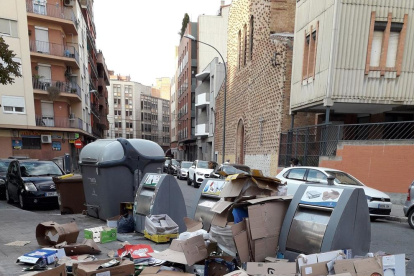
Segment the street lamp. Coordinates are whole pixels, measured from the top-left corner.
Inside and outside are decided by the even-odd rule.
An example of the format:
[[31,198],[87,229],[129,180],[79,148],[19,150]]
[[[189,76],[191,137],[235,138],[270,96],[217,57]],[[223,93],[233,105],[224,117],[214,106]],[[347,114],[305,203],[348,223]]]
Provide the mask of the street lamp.
[[225,161],[225,149],[226,129],[226,103],[227,83],[227,69],[225,61],[223,57],[219,51],[213,46],[204,42],[197,40],[194,36],[187,34],[184,37],[191,40],[208,46],[214,49],[220,56],[223,62],[225,72],[224,87],[224,97],[223,126],[223,131],[222,152],[222,163],[226,162]]

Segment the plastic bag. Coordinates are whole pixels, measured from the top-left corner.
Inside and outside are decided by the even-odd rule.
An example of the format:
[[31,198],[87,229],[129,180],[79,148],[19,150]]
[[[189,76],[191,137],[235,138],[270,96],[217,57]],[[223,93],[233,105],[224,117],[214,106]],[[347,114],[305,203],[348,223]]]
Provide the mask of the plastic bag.
[[235,256],[237,251],[236,248],[233,237],[232,232],[230,224],[223,228],[218,226],[212,225],[210,229],[210,235],[211,239],[217,241],[218,246],[226,253],[232,256]]
[[128,214],[125,218],[125,216],[121,216],[117,223],[117,228],[118,233],[130,233],[134,232],[134,221],[133,216]]
[[184,232],[179,235],[178,240],[182,240],[180,241],[186,240],[193,237],[200,235],[206,240],[207,239],[209,239],[209,235],[208,232],[203,229],[201,229],[194,232]]

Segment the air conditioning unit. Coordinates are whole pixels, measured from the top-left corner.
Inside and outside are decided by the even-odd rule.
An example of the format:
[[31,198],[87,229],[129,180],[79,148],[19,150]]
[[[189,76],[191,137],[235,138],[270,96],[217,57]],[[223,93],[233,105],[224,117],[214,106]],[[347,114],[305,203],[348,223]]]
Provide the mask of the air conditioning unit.
[[74,5],[74,0],[64,0],[64,5],[67,7],[73,7]]
[[52,140],[51,135],[41,135],[41,140],[43,144],[51,144],[52,142]]

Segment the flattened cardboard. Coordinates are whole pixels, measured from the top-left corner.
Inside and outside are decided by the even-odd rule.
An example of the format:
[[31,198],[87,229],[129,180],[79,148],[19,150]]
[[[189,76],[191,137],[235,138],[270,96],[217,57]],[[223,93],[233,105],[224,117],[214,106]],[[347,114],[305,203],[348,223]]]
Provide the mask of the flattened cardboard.
[[[57,223],[51,221],[49,222],[40,223],[36,228],[36,238],[39,245],[44,246],[49,246],[59,244],[63,242],[67,242],[68,244],[75,243],[79,234],[79,230],[75,222],[61,225]],[[57,241],[52,241],[48,235],[51,234],[52,236],[59,235]]]
[[[223,189],[220,194],[221,199],[222,198],[231,198],[238,197],[240,194],[245,184],[246,179],[247,177],[243,175],[235,175],[230,177],[236,177],[232,180],[230,182],[226,183]],[[238,176],[241,178],[236,178]]]
[[222,213],[218,214],[219,213],[215,213],[213,218],[211,222],[211,225],[213,225],[221,227],[226,227],[228,222],[229,210],[227,210]]
[[234,271],[223,276],[250,276],[243,270],[238,270]]
[[356,276],[356,273],[354,265],[354,260],[350,259],[352,260],[340,260],[336,261],[334,265],[334,269],[335,273],[348,273],[352,275],[352,276]]
[[339,274],[335,274],[331,276],[353,276],[349,273],[343,273]]
[[146,267],[140,274],[140,275],[151,276],[190,276],[194,275],[194,274],[178,272],[174,271],[162,270],[160,272],[161,267],[157,266],[159,267]]
[[202,222],[196,221],[191,219],[187,217],[186,217],[183,219],[187,229],[187,232],[194,232],[198,230],[202,229],[203,225]]
[[94,255],[102,253],[98,246],[93,240],[85,239],[82,243],[78,244],[74,244],[66,245],[62,247],[64,249],[67,256],[82,255],[87,254]]
[[238,224],[232,225],[231,230],[232,228],[232,233],[237,250],[240,260],[242,263],[251,261],[250,260],[249,247],[249,243],[246,226],[246,223],[247,222],[243,221],[239,223]]
[[[104,276],[108,275],[113,276],[117,276],[134,275],[135,271],[135,266],[133,262],[127,260],[123,261],[119,258],[115,258],[121,262],[119,266],[117,266],[98,270],[98,267],[103,264],[109,262],[114,259],[97,260],[99,261],[79,263],[73,263],[73,274],[77,276],[90,276],[94,275],[98,276],[100,275]],[[109,273],[104,274],[108,271]]]
[[202,236],[199,235],[184,241],[173,240],[169,248],[161,252],[155,253],[149,253],[154,258],[187,265],[192,265],[208,257],[207,248],[206,248],[204,240]]
[[271,236],[279,235],[288,206],[289,202],[287,201],[280,201],[276,202],[266,202],[265,204],[248,206],[248,210],[250,223],[250,228],[252,239],[254,240]]
[[383,274],[383,270],[381,262],[382,261],[378,258],[366,258],[368,259],[354,260],[354,265],[357,276],[370,276],[373,274],[377,273],[377,274],[382,276]]
[[272,196],[268,197],[258,198],[255,199],[247,200],[247,202],[253,205],[254,204],[266,202],[275,201],[291,201],[293,198],[293,196]]
[[327,262],[322,262],[318,263],[307,265],[302,266],[300,271],[302,276],[324,276],[329,274],[327,266]]
[[230,201],[226,201],[222,199],[215,203],[211,209],[212,212],[220,214],[222,213],[230,207],[230,206],[234,203]]
[[25,254],[17,258],[17,263],[25,263],[34,265],[39,263],[43,260],[45,260],[48,265],[54,263],[56,258],[61,258],[66,256],[64,251],[63,249],[45,248],[41,248],[43,249],[38,249],[31,252]]
[[249,249],[250,259],[253,260],[254,260],[254,248],[253,241],[251,235],[250,223],[249,218],[245,218],[244,220],[246,224],[247,234],[249,243]]
[[265,260],[265,262],[275,263],[288,262],[288,260],[286,259],[279,259],[272,257],[266,257]]
[[287,262],[281,263],[274,263],[252,262],[248,262],[246,265],[246,271],[248,275],[255,276],[276,275],[292,275],[292,276],[296,274],[296,265],[294,262],[288,263]]
[[257,262],[264,262],[267,256],[276,256],[277,249],[279,236],[270,236],[272,237],[268,237],[256,240],[253,241],[254,251],[254,261]]
[[297,259],[298,270],[300,271],[300,270],[303,265],[307,265],[314,264],[320,262],[328,262],[336,258],[340,255],[344,255],[344,252],[341,250],[335,250],[337,251],[332,251],[323,253],[307,255],[300,255]]
[[28,273],[21,276],[30,276],[34,275],[39,276],[67,276],[67,272],[65,264],[61,265],[52,269],[40,272],[36,272]]

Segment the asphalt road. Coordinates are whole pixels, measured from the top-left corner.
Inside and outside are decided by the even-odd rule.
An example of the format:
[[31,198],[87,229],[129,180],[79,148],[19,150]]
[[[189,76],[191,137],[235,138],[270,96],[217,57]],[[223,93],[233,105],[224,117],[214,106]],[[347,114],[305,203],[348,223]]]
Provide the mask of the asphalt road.
[[[30,251],[38,248],[35,236],[35,229],[38,223],[42,221],[55,221],[59,223],[66,223],[72,221],[76,221],[80,229],[102,225],[103,222],[95,219],[79,215],[73,215],[61,216],[59,210],[35,210],[31,212],[22,210],[15,206],[11,206],[4,201],[0,199],[0,276],[5,275],[20,275],[21,268],[15,264],[16,258],[21,255]],[[371,252],[383,251],[392,254],[405,253],[407,258],[414,259],[414,230],[410,228],[408,224],[402,223],[379,220],[371,224],[372,228]],[[194,200],[199,200],[194,198],[196,190],[193,186],[188,186],[186,181],[178,181],[184,197],[188,211]],[[99,258],[104,258],[109,250],[115,250],[120,247],[119,241],[99,246],[103,251]],[[5,246],[5,244],[16,240],[27,241],[32,242],[24,247],[15,247]],[[414,275],[414,260],[408,264],[406,275]],[[130,237],[133,243],[146,243],[149,241],[144,238]],[[157,250],[163,250],[166,245],[151,245]],[[83,234],[81,231],[78,241],[82,240]]]

